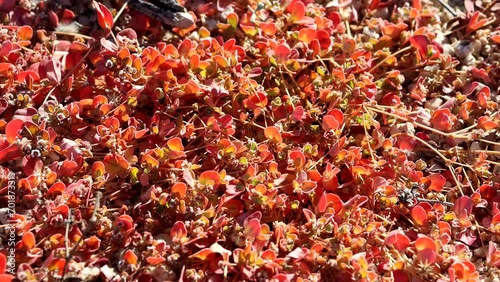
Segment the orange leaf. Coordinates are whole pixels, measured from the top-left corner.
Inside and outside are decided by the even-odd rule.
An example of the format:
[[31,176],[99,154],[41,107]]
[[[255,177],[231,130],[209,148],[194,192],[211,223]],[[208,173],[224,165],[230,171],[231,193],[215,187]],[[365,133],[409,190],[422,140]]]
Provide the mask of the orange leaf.
[[190,258],[197,258],[204,261],[205,260],[212,254],[214,253],[211,249],[207,248],[205,248],[190,256]]
[[417,251],[421,251],[425,249],[430,249],[436,252],[437,248],[435,240],[429,237],[424,235],[416,239],[415,244],[416,249]]
[[145,260],[149,263],[147,264],[153,265],[157,265],[163,263],[166,259],[164,257],[160,256],[156,256],[154,257],[149,257]]
[[419,226],[423,226],[427,224],[428,222],[428,218],[427,213],[424,209],[424,208],[419,205],[416,206],[411,209],[411,216],[415,223]]
[[64,268],[66,264],[66,260],[65,259],[55,258],[53,260],[52,259],[48,265],[48,270],[52,272],[55,271],[57,271],[58,275],[62,275]]
[[146,154],[142,159],[143,162],[149,165],[153,168],[157,168],[159,165],[159,161],[157,160],[149,154]]
[[11,71],[15,69],[14,65],[13,65],[9,63],[0,63],[0,72]]
[[230,25],[232,28],[236,28],[238,24],[239,18],[237,14],[233,12],[234,13],[229,13],[227,16],[227,21]]
[[421,4],[420,0],[412,0],[412,5],[416,10],[420,12],[422,7]]
[[107,172],[111,174],[112,175],[118,175],[125,176],[127,171],[130,166],[128,162],[123,156],[119,155],[108,155],[104,158],[103,162],[105,166]]
[[200,175],[199,180],[200,184],[205,185],[211,185],[215,188],[217,188],[220,184],[220,175],[217,171],[211,170],[209,171],[205,171]]
[[106,173],[106,169],[104,164],[100,161],[97,161],[92,164],[92,168],[91,170],[93,178],[98,178],[102,176]]
[[370,174],[370,171],[364,167],[362,166],[352,166],[351,171],[354,174],[359,175],[363,175]]
[[59,195],[63,194],[64,190],[66,189],[66,185],[63,182],[59,181],[55,183],[54,183],[47,192],[48,197],[49,196],[54,195]]
[[500,34],[494,34],[496,35],[492,35],[491,38],[495,43],[500,44]]
[[167,141],[167,145],[170,150],[179,151],[184,151],[184,147],[182,143],[182,141],[179,137],[175,137]]
[[185,86],[184,90],[186,94],[198,94],[196,93],[200,92],[200,88],[196,82],[190,79]]
[[212,57],[215,62],[216,62],[218,66],[222,68],[226,68],[228,65],[228,64],[227,60],[223,57],[219,55],[216,55]]
[[277,143],[282,143],[282,137],[277,127],[273,126],[269,127],[268,127],[264,130],[264,134],[266,138],[272,142]]
[[274,22],[264,22],[259,25],[259,26],[262,31],[264,34],[265,35],[271,37],[275,35],[276,31],[276,26]]
[[306,11],[305,10],[305,4],[300,1],[294,1],[289,5],[288,10],[291,10],[290,21],[295,23],[296,22],[300,21],[305,15]]
[[311,28],[303,28],[299,31],[298,38],[299,40],[307,44],[308,44],[313,40],[316,38],[316,30]]
[[31,39],[33,35],[33,29],[29,26],[23,26],[17,30],[17,35],[19,40],[31,40]]
[[124,262],[130,265],[137,265],[137,259],[138,259],[136,254],[131,250],[128,250],[124,253],[123,258]]
[[171,193],[176,195],[177,197],[181,199],[185,197],[187,190],[187,185],[184,183],[180,182],[173,185],[171,189]]
[[26,251],[30,250],[34,248],[36,244],[36,242],[34,234],[32,232],[28,232],[24,234],[22,238],[22,245]]
[[392,23],[388,23],[383,26],[382,29],[383,34],[388,36],[392,39],[397,39],[401,34],[401,33],[407,29],[408,25],[404,23],[400,23],[396,24]]

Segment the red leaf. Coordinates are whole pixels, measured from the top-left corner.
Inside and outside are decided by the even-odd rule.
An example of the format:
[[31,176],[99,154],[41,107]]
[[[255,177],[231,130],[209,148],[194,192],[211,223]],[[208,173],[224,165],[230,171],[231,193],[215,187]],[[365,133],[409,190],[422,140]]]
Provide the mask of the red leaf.
[[4,12],[8,12],[12,11],[15,7],[16,5],[16,1],[14,0],[4,0],[0,1],[0,11]]
[[320,47],[322,50],[326,50],[329,49],[332,43],[332,40],[330,34],[324,30],[318,30],[316,34],[316,39],[318,40]]
[[417,259],[421,262],[428,263],[434,263],[436,260],[437,256],[435,251],[431,249],[424,249],[420,251],[419,251],[417,255]]
[[156,265],[163,263],[166,259],[164,257],[158,256],[154,256],[156,257],[149,257],[145,260],[149,263],[147,264]]
[[456,117],[452,115],[450,109],[446,108],[442,108],[435,111],[430,120],[430,121],[434,128],[445,132],[450,131],[456,120]]
[[2,253],[0,253],[0,274],[1,274],[5,273],[6,265],[7,264],[7,260],[6,256]]
[[125,37],[126,38],[129,38],[127,39],[133,40],[137,39],[137,34],[135,30],[130,28],[125,28],[127,29],[124,29],[117,34],[117,36],[116,36],[119,41],[123,41]]
[[498,127],[499,125],[498,123],[492,120],[485,116],[482,116],[478,118],[478,127],[479,129],[488,130],[494,129]]
[[57,84],[61,82],[62,76],[62,72],[64,67],[62,63],[57,59],[54,58],[44,62],[39,65],[45,67],[46,77],[53,82]]
[[301,106],[297,106],[294,110],[292,114],[292,120],[295,121],[302,121],[305,117],[305,112],[303,107]]
[[423,183],[426,183],[430,182],[430,184],[428,188],[429,190],[439,192],[443,189],[446,182],[446,179],[440,174],[432,174],[423,179]]
[[258,237],[260,233],[261,229],[260,219],[254,218],[246,222],[244,227],[245,229],[244,233],[245,233],[247,238],[252,239]]
[[428,46],[432,43],[426,35],[415,35],[411,37],[410,38],[410,44],[419,51],[420,55],[424,58],[428,56],[427,55]]
[[303,153],[299,151],[291,151],[289,154],[289,161],[288,159],[289,165],[292,165],[292,169],[299,170],[303,167],[306,161],[305,157]]
[[19,119],[16,119],[12,120],[6,125],[5,132],[7,139],[7,141],[11,144],[16,141],[16,138],[20,138],[21,137],[19,134],[22,129],[23,129],[24,125],[24,121],[23,121]]
[[420,0],[412,0],[412,4],[413,8],[414,8],[419,12],[420,12],[422,7],[421,4]]
[[333,130],[334,131],[340,128],[343,123],[344,119],[343,113],[339,110],[335,109],[334,110],[330,112],[330,114],[324,116],[323,119],[323,123],[322,123],[324,131],[329,131]]
[[316,216],[315,215],[311,210],[304,208],[302,210],[308,222],[314,222],[316,220]]
[[461,197],[455,201],[454,206],[454,212],[458,217],[462,217],[463,215],[468,216],[472,213],[473,203],[471,199],[467,196],[463,196]]
[[285,44],[281,44],[276,47],[275,52],[276,62],[279,64],[287,63],[286,62],[289,57],[291,53],[291,52],[290,48],[286,45]]
[[95,1],[92,1],[92,6],[96,9],[98,22],[100,27],[104,29],[111,29],[114,23],[113,20],[113,16],[109,10],[102,4]]
[[189,39],[184,39],[186,40],[182,41],[178,48],[178,52],[180,56],[187,56],[192,49],[193,47],[193,42]]
[[486,86],[485,86],[479,90],[477,94],[477,103],[479,107],[484,109],[487,108],[488,108],[488,100],[489,100],[491,95],[490,88]]
[[405,235],[400,233],[398,232],[400,231],[392,231],[386,238],[384,243],[388,246],[392,246],[397,250],[401,252],[402,251],[406,250],[406,248],[408,248],[411,243],[410,239]]
[[59,181],[55,183],[54,183],[47,192],[47,196],[53,196],[62,195],[64,191],[66,188],[66,186],[63,182]]
[[483,19],[479,21],[478,21],[480,14],[480,13],[478,10],[471,15],[466,31],[468,32],[472,32],[477,30],[483,27],[488,20],[487,19]]
[[180,221],[176,221],[178,222],[175,222],[170,231],[170,235],[174,238],[180,240],[187,237],[187,230],[185,225],[184,222]]
[[78,164],[74,161],[70,160],[66,160],[62,162],[62,165],[60,162],[60,167],[58,171],[57,172],[58,176],[72,177],[79,169],[79,168]]
[[103,38],[105,37],[101,38],[100,42],[103,48],[107,50],[108,51],[113,52],[117,52],[118,50],[118,46],[114,43],[111,41],[106,39],[107,38]]
[[31,70],[27,70],[29,71],[22,71],[17,74],[16,81],[19,82],[24,82],[27,78],[33,80],[31,81],[38,82],[40,79],[39,74]]
[[15,160],[16,160],[23,156],[23,153],[19,146],[15,144],[13,144],[1,150],[0,151],[0,163],[2,163],[6,161]]
[[56,13],[51,9],[47,11],[47,17],[49,21],[50,24],[54,27],[58,27],[59,25],[59,19]]
[[264,34],[265,35],[271,37],[275,35],[276,31],[276,24],[273,22],[264,22],[259,25],[260,29]]

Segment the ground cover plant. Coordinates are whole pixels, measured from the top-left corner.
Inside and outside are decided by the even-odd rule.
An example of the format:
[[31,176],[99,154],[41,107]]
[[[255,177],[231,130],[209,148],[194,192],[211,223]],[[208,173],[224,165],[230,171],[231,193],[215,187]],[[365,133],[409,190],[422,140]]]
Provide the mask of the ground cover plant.
[[0,281],[50,281],[500,281],[500,155],[499,110],[500,53],[499,2],[490,0],[460,2],[458,6],[427,0],[399,1],[244,0],[192,1],[182,2],[195,24],[171,28],[160,20],[127,6],[127,1],[28,1],[0,0],[0,134],[0,180],[1,210]]

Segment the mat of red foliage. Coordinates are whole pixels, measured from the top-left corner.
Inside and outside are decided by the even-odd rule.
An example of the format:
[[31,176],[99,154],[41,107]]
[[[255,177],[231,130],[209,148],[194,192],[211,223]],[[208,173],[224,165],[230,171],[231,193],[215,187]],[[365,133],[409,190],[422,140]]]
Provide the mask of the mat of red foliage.
[[[169,17],[141,13],[144,1],[127,6],[127,1],[0,0],[0,133],[0,281],[44,281],[500,281],[500,115],[498,111],[500,78],[500,2],[491,0],[446,3],[441,0],[388,1],[296,0],[181,1],[184,15],[195,23],[185,28],[167,26]],[[162,1],[150,0],[152,6]]]

